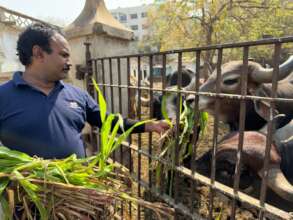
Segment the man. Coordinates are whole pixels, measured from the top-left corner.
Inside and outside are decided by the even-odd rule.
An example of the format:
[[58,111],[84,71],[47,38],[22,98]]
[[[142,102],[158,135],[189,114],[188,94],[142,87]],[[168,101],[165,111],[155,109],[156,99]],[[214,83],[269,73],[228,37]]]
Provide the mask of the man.
[[[24,152],[32,156],[35,155],[45,158],[64,158],[74,153],[79,157],[85,156],[83,143],[81,137],[81,132],[86,122],[88,122],[93,126],[101,126],[100,112],[97,104],[88,94],[80,89],[68,84],[63,83],[61,80],[67,77],[71,65],[69,60],[70,56],[68,43],[62,34],[57,30],[42,24],[36,24],[27,28],[24,32],[20,34],[17,44],[17,50],[20,61],[25,67],[25,72],[15,72],[12,80],[0,86],[0,139],[3,145],[15,150]],[[167,129],[168,125],[161,121],[156,123],[152,122],[135,128],[133,132],[156,132],[160,133]],[[124,130],[130,127],[136,122],[128,119],[124,119]]]

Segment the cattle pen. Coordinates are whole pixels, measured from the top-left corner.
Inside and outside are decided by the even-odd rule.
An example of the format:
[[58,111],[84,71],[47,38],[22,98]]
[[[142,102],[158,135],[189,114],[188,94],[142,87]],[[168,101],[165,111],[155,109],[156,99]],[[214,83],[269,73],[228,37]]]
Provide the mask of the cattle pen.
[[[176,209],[174,219],[240,219],[239,210],[243,209],[253,213],[248,216],[242,215],[243,219],[292,219],[290,207],[284,208],[290,202],[279,198],[278,202],[272,202],[268,200],[269,196],[268,181],[271,167],[270,158],[271,149],[274,142],[273,135],[276,130],[274,120],[276,113],[276,103],[293,103],[292,97],[277,97],[278,83],[278,77],[284,57],[284,51],[292,50],[293,36],[288,37],[264,39],[255,41],[223,44],[161,52],[96,58],[91,57],[91,47],[90,43],[85,43],[86,51],[86,83],[88,92],[97,100],[97,94],[94,89],[91,79],[95,78],[108,103],[110,112],[120,112],[125,116],[131,117],[131,97],[134,90],[136,94],[136,116],[137,120],[152,118],[154,111],[161,111],[153,108],[153,101],[146,107],[142,106],[141,99],[142,94],[147,94],[152,101],[155,93],[159,93],[163,95],[167,93],[174,93],[177,97],[176,105],[177,109],[175,124],[179,124],[180,97],[191,95],[195,96],[193,108],[194,112],[199,112],[199,96],[211,97],[215,100],[213,122],[206,133],[212,139],[207,144],[206,148],[211,150],[211,157],[210,170],[207,176],[197,172],[196,160],[199,156],[199,148],[196,135],[199,129],[195,123],[193,127],[192,147],[190,165],[186,166],[179,161],[179,148],[175,147],[175,158],[174,164],[161,158],[157,154],[159,150],[156,146],[156,141],[160,138],[154,134],[146,134],[134,135],[112,156],[113,162],[120,164],[128,169],[131,177],[136,181],[133,188],[138,197],[146,197],[150,200],[156,200],[163,201]],[[246,110],[248,101],[255,103],[263,101],[268,104],[269,112],[266,129],[266,137],[263,166],[259,178],[260,183],[254,188],[253,192],[258,191],[256,196],[241,189],[242,173],[241,169],[243,158],[242,154],[245,135]],[[221,105],[220,100],[233,100],[239,103],[238,133],[238,146],[232,185],[228,186],[217,180],[217,165],[216,156],[222,130],[220,117],[218,113],[225,107]],[[272,67],[271,94],[267,96],[249,93],[248,86],[250,66],[250,52],[258,48],[267,48],[271,53]],[[230,93],[221,91],[221,78],[222,64],[232,60],[228,57],[235,51],[239,52],[243,67],[240,79],[241,85],[239,93]],[[200,91],[200,85],[202,58],[208,52],[214,53],[214,67],[216,76],[215,92],[206,92]],[[150,169],[153,162],[169,166],[174,174],[174,192],[168,195],[164,189],[164,182],[169,181],[165,179],[157,183],[154,170]],[[195,82],[193,90],[182,89],[182,78],[181,74],[184,64],[182,59],[187,56],[194,60]],[[119,204],[122,218],[127,211],[129,219],[155,219],[154,215],[139,207],[135,209],[129,204]],[[167,88],[166,66],[171,58],[177,64],[178,78],[176,90]],[[161,83],[157,87],[158,79],[154,84],[153,75],[154,60],[158,60],[162,66]],[[148,63],[150,72],[149,77],[149,85],[141,85],[142,75],[141,66],[143,61]],[[203,197],[199,195],[199,186],[204,186],[207,191],[205,195],[206,212],[199,211],[200,201]],[[99,144],[99,130],[93,128],[91,138],[92,147],[97,151]],[[136,85],[130,85],[131,65],[135,65],[137,69],[138,80]],[[179,146],[179,126],[177,126],[174,134],[175,146]],[[227,201],[225,206],[218,206],[219,201]],[[229,217],[223,216],[224,208],[228,213]],[[188,192],[182,195],[182,188],[186,188]]]

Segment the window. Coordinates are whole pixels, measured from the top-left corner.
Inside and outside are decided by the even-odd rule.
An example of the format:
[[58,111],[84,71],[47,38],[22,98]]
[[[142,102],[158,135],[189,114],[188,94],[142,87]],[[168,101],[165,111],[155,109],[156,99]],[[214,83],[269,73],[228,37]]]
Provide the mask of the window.
[[133,19],[137,19],[138,18],[137,14],[130,14],[130,18]]
[[127,16],[125,15],[121,15],[120,14],[119,19],[121,22],[126,22],[127,20]]
[[147,12],[142,12],[141,15],[142,18],[147,17]]
[[138,25],[132,25],[129,27],[133,30],[138,30]]

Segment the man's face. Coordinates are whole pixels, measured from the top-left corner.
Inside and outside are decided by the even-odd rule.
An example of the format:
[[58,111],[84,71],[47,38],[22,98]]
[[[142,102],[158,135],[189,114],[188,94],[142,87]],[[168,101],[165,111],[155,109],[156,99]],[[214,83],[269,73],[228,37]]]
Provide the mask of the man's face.
[[44,52],[44,60],[43,58],[44,71],[46,80],[53,82],[66,78],[67,76],[71,65],[69,59],[70,54],[69,51],[69,46],[67,40],[61,35],[57,33],[50,40],[51,53],[48,53]]

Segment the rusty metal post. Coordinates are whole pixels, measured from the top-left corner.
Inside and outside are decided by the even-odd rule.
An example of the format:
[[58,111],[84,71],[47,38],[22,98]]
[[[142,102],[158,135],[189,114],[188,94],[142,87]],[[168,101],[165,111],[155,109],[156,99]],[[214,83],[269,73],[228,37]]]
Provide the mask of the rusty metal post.
[[86,48],[85,54],[86,60],[86,76],[85,78],[86,88],[89,93],[93,98],[95,94],[92,86],[91,85],[91,79],[93,75],[93,69],[92,64],[90,48],[91,44],[92,43],[86,42],[84,44]]
[[[86,62],[86,73],[85,77],[86,89],[90,95],[94,98],[96,97],[95,90],[92,84],[91,80],[93,76],[93,64],[92,62],[90,49],[91,43],[87,42],[84,43],[84,44],[86,48],[85,54]],[[94,150],[97,151],[98,149],[98,136],[94,133],[93,128],[91,128],[90,139],[90,141]],[[97,79],[98,78],[94,79],[97,80]]]

